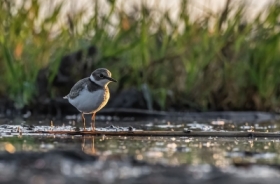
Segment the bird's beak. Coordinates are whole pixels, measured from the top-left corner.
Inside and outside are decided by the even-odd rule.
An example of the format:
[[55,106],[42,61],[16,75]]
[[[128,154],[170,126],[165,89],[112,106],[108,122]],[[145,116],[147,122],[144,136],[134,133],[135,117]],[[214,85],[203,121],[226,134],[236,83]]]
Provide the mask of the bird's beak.
[[103,77],[107,79],[109,79],[107,80],[114,82],[118,82],[114,79],[109,77]]

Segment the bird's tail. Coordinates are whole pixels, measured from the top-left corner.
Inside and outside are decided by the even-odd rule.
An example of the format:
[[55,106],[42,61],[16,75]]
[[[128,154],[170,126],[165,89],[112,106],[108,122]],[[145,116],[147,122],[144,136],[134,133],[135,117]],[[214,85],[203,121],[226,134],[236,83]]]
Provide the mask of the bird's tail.
[[67,95],[62,98],[64,99],[68,99],[68,95]]

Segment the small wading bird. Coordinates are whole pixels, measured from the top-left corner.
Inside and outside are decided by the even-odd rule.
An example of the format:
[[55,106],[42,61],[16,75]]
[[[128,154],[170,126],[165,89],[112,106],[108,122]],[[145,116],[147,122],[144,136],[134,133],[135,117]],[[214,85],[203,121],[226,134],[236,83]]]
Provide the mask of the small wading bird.
[[118,82],[112,78],[111,77],[111,72],[107,69],[103,68],[99,68],[92,72],[92,73],[89,77],[79,80],[71,89],[69,94],[64,97],[63,98],[68,100],[70,104],[71,104],[79,110],[82,114],[82,118],[84,125],[84,130],[86,128],[84,114],[92,114],[91,122],[92,129],[94,132],[95,128],[95,114],[104,107],[107,103],[109,99],[110,95],[108,85],[111,82]]

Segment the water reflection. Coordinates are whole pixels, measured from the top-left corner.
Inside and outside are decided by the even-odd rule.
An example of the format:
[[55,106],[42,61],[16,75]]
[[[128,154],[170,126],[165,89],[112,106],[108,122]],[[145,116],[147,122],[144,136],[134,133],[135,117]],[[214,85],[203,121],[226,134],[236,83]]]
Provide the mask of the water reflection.
[[32,137],[26,136],[21,137],[2,137],[0,140],[0,151],[11,153],[25,151],[30,151],[43,152],[56,149],[59,150],[81,150],[88,154],[101,156],[126,155],[131,156],[140,161],[146,161],[153,164],[158,163],[169,165],[192,164],[192,165],[211,164],[221,167],[229,166],[233,163],[253,163],[276,164],[280,164],[280,155],[278,154],[280,147],[280,139],[270,139],[260,138],[256,139],[238,138],[200,138],[180,137],[176,138],[164,137],[116,137],[100,136],[96,137],[88,136],[36,136]]
[[82,142],[81,147],[82,151],[86,153],[87,154],[92,155],[96,155],[95,144],[94,145],[95,137],[93,136],[89,138],[87,140],[85,136],[82,138]]
[[[81,150],[87,154],[92,155],[104,156],[125,155],[131,156],[140,161],[145,161],[153,164],[158,163],[169,165],[192,164],[192,165],[211,164],[222,167],[238,163],[251,163],[280,164],[280,139],[252,138],[227,138],[207,137],[203,138],[195,137],[129,137],[121,136],[117,137],[103,136],[98,136],[94,137],[90,136],[45,135],[39,134],[30,136],[21,128],[18,130],[19,125],[0,125],[0,151],[12,153],[25,151],[45,152],[51,150]],[[129,122],[115,123],[113,124],[126,127],[131,126],[145,130],[182,130],[185,128],[195,131],[243,131],[278,132],[280,127],[278,122],[247,123],[236,123],[224,120],[210,120],[207,122],[178,122],[163,121],[143,122]],[[77,127],[71,125],[77,125],[73,119],[70,124],[62,126],[55,121],[49,126],[41,122],[39,128],[49,130],[73,130]],[[107,127],[112,123],[104,123],[102,124],[96,124],[100,127]],[[29,125],[24,125],[28,131]]]

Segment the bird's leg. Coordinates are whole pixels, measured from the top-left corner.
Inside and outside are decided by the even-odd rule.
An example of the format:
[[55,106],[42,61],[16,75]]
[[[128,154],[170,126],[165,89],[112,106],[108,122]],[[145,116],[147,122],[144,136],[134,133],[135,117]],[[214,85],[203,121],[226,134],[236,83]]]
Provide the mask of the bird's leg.
[[84,130],[86,130],[86,125],[85,120],[84,113],[81,114],[82,118],[84,127]]
[[91,121],[92,131],[95,131],[95,113],[93,113],[92,116]]

